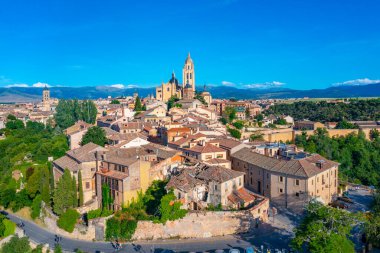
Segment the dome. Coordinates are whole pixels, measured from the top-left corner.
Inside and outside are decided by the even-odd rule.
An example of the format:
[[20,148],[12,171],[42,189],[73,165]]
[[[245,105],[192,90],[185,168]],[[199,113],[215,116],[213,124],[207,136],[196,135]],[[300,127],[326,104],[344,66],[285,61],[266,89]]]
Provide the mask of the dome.
[[177,87],[179,84],[177,77],[176,79],[174,72],[172,73],[172,77],[169,81],[169,83],[173,84],[174,83]]

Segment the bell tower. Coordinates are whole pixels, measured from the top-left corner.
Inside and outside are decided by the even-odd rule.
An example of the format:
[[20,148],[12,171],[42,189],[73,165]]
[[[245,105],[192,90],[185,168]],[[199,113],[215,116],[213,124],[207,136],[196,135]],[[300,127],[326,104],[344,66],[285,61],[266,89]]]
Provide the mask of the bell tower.
[[195,76],[194,65],[193,61],[190,56],[190,53],[188,53],[188,55],[185,61],[185,63],[183,69],[183,80],[182,84],[184,89],[186,85],[189,84],[194,92],[195,92]]

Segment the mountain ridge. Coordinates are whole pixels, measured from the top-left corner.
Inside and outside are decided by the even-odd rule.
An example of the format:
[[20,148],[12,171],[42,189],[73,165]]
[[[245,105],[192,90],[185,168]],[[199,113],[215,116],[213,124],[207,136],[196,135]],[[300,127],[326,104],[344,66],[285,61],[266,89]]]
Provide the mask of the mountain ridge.
[[[337,98],[370,97],[376,97],[380,96],[380,83],[376,83],[359,86],[340,86],[321,89],[300,90],[285,88],[261,89],[251,89],[253,88],[240,89],[235,87],[219,86],[212,86],[207,89],[211,94],[213,98],[225,98],[248,99],[269,99],[292,98],[302,98],[306,97],[313,98]],[[62,99],[76,98],[79,99],[95,99],[108,97],[129,96],[136,92],[143,98],[151,94],[155,94],[155,87],[141,88],[126,88],[122,89],[106,86],[84,86],[82,87],[51,87],[51,97]],[[0,102],[4,103],[17,102],[35,102],[41,100],[42,88],[32,87],[0,87]],[[203,90],[202,87],[196,87],[200,90]]]

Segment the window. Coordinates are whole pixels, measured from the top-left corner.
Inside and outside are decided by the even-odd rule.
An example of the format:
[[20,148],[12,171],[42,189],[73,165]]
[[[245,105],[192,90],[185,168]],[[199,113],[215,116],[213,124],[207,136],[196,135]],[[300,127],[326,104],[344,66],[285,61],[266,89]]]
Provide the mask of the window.
[[239,186],[241,186],[241,178],[239,178]]
[[214,187],[214,190],[217,190],[218,188],[216,184]]
[[95,171],[95,168],[91,168],[91,171]]
[[181,194],[182,193],[178,192],[178,199],[181,199]]
[[279,178],[280,183],[281,182],[283,182],[283,177],[281,175]]
[[298,186],[299,186],[299,180],[297,178],[295,181],[295,185]]
[[217,158],[223,158],[223,154],[217,154]]
[[88,182],[86,182],[86,189],[89,189],[90,187],[90,183]]
[[296,192],[296,196],[299,197],[299,192]]
[[311,182],[312,186],[314,184],[314,180],[312,180]]
[[283,189],[281,188],[279,188],[279,192],[282,193],[283,193]]
[[170,88],[168,86],[167,91],[170,91]]
[[269,179],[269,173],[267,173],[267,179]]
[[192,73],[190,73],[190,79],[192,79]]
[[253,183],[253,178],[251,176],[250,180],[251,182],[251,186]]

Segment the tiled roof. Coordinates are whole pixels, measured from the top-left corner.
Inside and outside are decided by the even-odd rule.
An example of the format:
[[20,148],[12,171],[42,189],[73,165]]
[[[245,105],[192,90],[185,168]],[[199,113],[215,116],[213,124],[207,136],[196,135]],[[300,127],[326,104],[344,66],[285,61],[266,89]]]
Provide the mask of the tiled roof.
[[[308,178],[334,166],[338,166],[338,163],[329,160],[317,154],[312,155],[303,159],[295,160],[283,160],[270,157],[253,152],[248,148],[243,148],[230,156],[233,157],[269,171],[283,173],[300,177]],[[322,161],[323,165],[321,170],[315,163]]]
[[222,146],[228,149],[231,149],[237,146],[242,144],[241,142],[231,139],[224,138],[222,139],[215,139],[219,144],[219,146]]
[[64,156],[60,158],[59,158],[53,162],[55,165],[59,167],[63,170],[67,169],[71,171],[78,171],[79,169],[79,163],[73,159],[68,156]]
[[176,176],[172,176],[170,180],[166,186],[167,189],[174,188],[178,189],[182,191],[187,192],[191,191],[195,186],[199,185],[204,184],[202,181],[189,174],[190,173],[186,172],[186,171]]
[[71,150],[66,153],[68,156],[72,157],[78,161],[79,162],[87,162],[94,161],[96,160],[95,156],[95,152],[98,151],[106,151],[106,149],[96,144],[92,143],[89,143],[85,145],[76,149]]
[[215,181],[219,183],[222,183],[231,180],[240,176],[244,175],[245,173],[233,170],[218,166],[211,166],[207,168],[207,169],[200,172],[197,174],[197,178],[209,181]]
[[228,196],[228,200],[235,204],[243,202],[246,203],[250,203],[256,200],[255,196],[248,191],[243,187],[235,191]]
[[199,145],[197,145],[191,148],[185,149],[193,152],[202,153],[207,153],[222,152],[226,152],[225,150],[214,145],[207,143],[203,146]]

